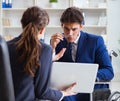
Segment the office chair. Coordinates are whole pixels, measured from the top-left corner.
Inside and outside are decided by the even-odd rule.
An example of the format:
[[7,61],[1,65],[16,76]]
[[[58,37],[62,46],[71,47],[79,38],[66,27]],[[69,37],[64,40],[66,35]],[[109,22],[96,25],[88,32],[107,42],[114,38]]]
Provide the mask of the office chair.
[[11,71],[10,65],[9,56],[7,45],[4,39],[0,36],[0,101],[15,101],[14,91],[13,84],[12,76]]
[[108,99],[108,101],[120,101],[120,92],[118,91],[116,91],[112,93],[111,94]]
[[[110,90],[110,83],[111,83],[111,81],[102,81],[102,82],[97,82],[95,84],[107,84],[109,86],[109,88],[105,88],[105,89],[98,89],[93,91],[92,99],[93,101],[120,101],[120,93],[118,98],[119,100],[116,100],[116,99],[115,100],[111,100],[113,98],[113,95],[115,97],[116,94],[118,94],[118,91],[111,93],[111,90]],[[112,56],[117,57],[118,55],[114,50],[111,50],[109,55],[112,62]],[[116,93],[117,92],[117,93]]]
[[[109,88],[105,88],[97,89],[94,90],[91,96],[91,100],[89,101],[108,101],[108,99],[111,93],[111,91],[110,87]],[[97,82],[94,84],[108,84],[106,85],[110,86],[110,82],[111,81],[107,82]]]

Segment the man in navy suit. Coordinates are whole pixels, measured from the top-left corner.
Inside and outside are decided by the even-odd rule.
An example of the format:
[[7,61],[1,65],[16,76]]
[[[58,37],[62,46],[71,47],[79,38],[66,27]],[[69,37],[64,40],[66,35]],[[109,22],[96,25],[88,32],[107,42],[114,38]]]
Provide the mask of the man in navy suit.
[[[113,70],[108,52],[105,45],[102,37],[94,34],[90,34],[82,31],[83,25],[82,25],[84,20],[83,16],[79,9],[80,8],[74,7],[69,7],[71,8],[67,8],[63,13],[60,19],[63,31],[65,32],[61,34],[59,33],[53,34],[53,36],[51,38],[51,44],[53,48],[53,52],[56,54],[53,59],[54,60],[60,61],[63,62],[69,62],[86,63],[95,63],[99,64],[99,69],[97,74],[96,81],[110,81],[113,77],[114,75]],[[83,94],[79,93],[79,94],[73,96],[69,96],[64,98],[63,101],[89,101],[90,99],[90,98],[89,94]],[[108,85],[104,84],[98,85],[98,84],[93,88],[97,89],[108,88]],[[69,46],[73,46],[71,47]],[[73,47],[74,46],[74,49]],[[68,71],[69,73],[69,70]]]

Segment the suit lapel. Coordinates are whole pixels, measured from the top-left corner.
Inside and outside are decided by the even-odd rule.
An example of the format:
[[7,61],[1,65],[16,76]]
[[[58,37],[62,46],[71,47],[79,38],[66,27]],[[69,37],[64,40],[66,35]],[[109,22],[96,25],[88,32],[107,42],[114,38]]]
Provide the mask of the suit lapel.
[[85,33],[81,31],[81,33],[78,43],[77,51],[76,56],[76,61],[80,60],[80,58],[82,55],[86,46],[86,41],[87,37]]

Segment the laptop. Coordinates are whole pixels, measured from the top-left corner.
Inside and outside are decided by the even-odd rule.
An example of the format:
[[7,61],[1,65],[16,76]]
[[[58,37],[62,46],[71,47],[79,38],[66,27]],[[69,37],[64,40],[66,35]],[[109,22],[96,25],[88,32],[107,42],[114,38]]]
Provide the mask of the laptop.
[[53,62],[53,64],[51,74],[50,83],[50,87],[54,89],[60,89],[69,85],[75,82],[77,83],[77,87],[76,85],[73,89],[74,92],[83,93],[92,93],[93,91],[95,82],[98,69],[98,64],[84,63],[79,63],[57,62]]

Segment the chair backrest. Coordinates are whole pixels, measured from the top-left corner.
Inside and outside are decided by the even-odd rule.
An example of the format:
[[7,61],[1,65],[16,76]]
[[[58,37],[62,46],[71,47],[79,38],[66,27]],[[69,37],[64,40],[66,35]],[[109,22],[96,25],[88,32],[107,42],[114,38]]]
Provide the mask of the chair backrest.
[[6,43],[4,39],[0,36],[0,101],[15,101],[14,91],[13,84],[12,75],[10,65],[9,57],[8,48]]
[[116,91],[112,93],[111,94],[108,99],[108,101],[120,101],[120,92],[118,91]]
[[[108,100],[107,100],[109,97],[111,93],[111,81],[103,81],[105,80],[98,82],[94,83],[97,84],[103,84],[101,85],[106,84],[108,85],[108,88],[97,89],[93,91],[93,93],[92,97],[93,101],[110,101]],[[117,56],[115,52],[112,50],[110,53],[109,57],[110,56],[111,63],[112,61],[112,57],[113,51],[115,55],[114,56],[116,55]],[[113,100],[109,100],[111,101]]]

